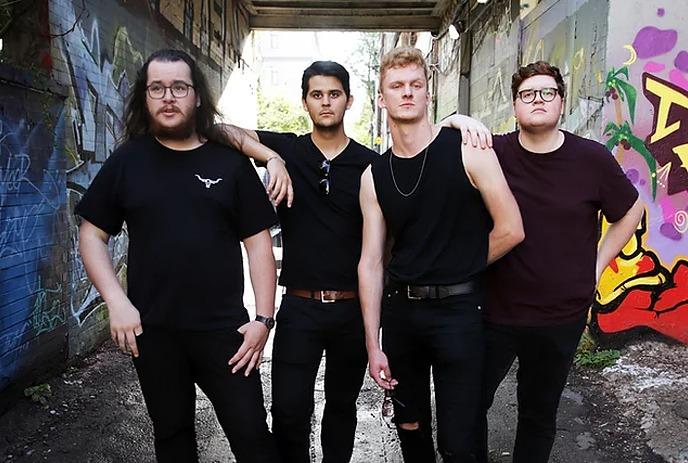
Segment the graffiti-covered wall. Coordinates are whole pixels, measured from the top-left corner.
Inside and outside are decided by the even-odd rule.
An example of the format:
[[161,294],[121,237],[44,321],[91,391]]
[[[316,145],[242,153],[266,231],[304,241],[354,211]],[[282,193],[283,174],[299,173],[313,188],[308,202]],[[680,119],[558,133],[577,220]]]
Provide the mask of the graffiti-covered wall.
[[[510,78],[518,63],[524,64],[539,60],[549,61],[561,69],[568,89],[563,120],[563,128],[606,144],[639,191],[646,206],[646,214],[635,236],[602,275],[593,312],[593,322],[598,331],[613,338],[623,332],[641,336],[649,330],[688,344],[688,165],[688,34],[685,27],[688,16],[688,3],[656,0],[545,0],[521,10],[521,18],[513,14],[514,2],[495,0],[486,7],[472,11],[473,19],[464,35],[471,37],[470,84],[470,113],[498,133],[515,129],[510,92]],[[457,99],[452,77],[440,76],[436,106],[440,116],[453,112]],[[438,72],[443,72],[442,62],[452,63],[465,48],[455,46],[449,37],[445,36],[437,44],[439,56]]]
[[647,208],[643,222],[632,240],[602,276],[596,305],[599,328],[605,333],[618,333],[641,327],[647,328],[688,344],[688,32],[685,27],[688,16],[688,4],[684,2],[612,0],[610,4],[609,21],[610,32],[606,52],[604,125],[601,140],[606,143],[638,189]]
[[[181,48],[195,56],[218,97],[240,57],[239,51],[248,32],[247,14],[239,0],[98,1],[94,0],[25,0],[2,7],[0,67],[0,409],[4,390],[13,385],[30,382],[49,369],[58,367],[98,345],[108,335],[107,314],[102,300],[88,280],[77,251],[78,225],[72,210],[108,156],[114,151],[122,128],[124,101],[137,71],[148,54],[160,48]],[[126,277],[126,231],[109,242],[119,278]]]

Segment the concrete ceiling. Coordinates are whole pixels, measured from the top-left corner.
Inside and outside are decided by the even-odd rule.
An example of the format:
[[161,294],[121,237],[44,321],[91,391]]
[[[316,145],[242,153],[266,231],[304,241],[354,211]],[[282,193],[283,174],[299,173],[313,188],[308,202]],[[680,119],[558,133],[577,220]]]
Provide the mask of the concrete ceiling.
[[326,0],[244,0],[250,12],[250,28],[256,29],[345,30],[380,31],[427,31],[438,32],[442,16],[451,4],[452,0],[404,0],[388,1],[366,0],[348,1]]

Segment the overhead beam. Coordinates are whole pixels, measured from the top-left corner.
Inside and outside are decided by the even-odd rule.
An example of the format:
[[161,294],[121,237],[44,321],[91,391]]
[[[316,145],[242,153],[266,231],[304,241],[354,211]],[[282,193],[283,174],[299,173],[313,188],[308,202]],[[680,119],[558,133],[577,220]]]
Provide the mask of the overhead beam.
[[435,33],[439,30],[441,18],[429,16],[399,15],[392,11],[385,16],[360,16],[348,15],[344,16],[316,15],[309,15],[291,16],[274,14],[270,15],[251,15],[249,21],[250,29],[278,29],[289,30],[293,29],[308,30],[321,30],[326,29],[349,30],[384,31],[430,31]]
[[390,9],[407,8],[434,8],[437,2],[426,0],[377,1],[373,0],[353,1],[325,0],[306,1],[298,0],[254,0],[250,2],[257,7],[274,7],[297,8],[301,7],[329,9],[332,8],[354,8],[358,9],[365,8],[386,8]]
[[[386,8],[357,8],[355,9],[338,7],[329,9],[325,13],[329,16],[378,16],[383,17],[390,14],[398,16],[433,16],[433,8],[424,8],[402,9],[391,10]],[[255,7],[255,14],[259,15],[274,16],[324,16],[325,12],[321,8],[306,8],[302,7],[298,8],[266,7]]]

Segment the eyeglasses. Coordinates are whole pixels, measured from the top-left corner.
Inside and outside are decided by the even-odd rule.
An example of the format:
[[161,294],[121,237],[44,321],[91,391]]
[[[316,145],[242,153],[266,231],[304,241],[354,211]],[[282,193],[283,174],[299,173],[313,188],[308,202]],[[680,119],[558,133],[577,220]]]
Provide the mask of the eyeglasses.
[[522,102],[528,104],[533,102],[538,94],[543,102],[550,102],[554,100],[558,93],[558,88],[543,88],[541,89],[526,89],[522,90],[517,93],[518,96]]
[[165,86],[159,83],[154,83],[146,87],[149,96],[153,99],[164,99],[167,89],[169,89],[173,97],[181,99],[186,97],[189,93],[189,89],[195,86],[188,84],[184,82],[175,82],[170,86]]
[[319,183],[319,188],[322,193],[329,196],[330,188],[330,182],[329,178],[330,168],[330,161],[326,159],[321,162],[319,167],[322,177]]
[[395,397],[393,390],[386,389],[382,404],[381,413],[382,419],[385,424],[391,429],[395,428],[394,415],[394,401],[401,407],[405,407],[405,405]]

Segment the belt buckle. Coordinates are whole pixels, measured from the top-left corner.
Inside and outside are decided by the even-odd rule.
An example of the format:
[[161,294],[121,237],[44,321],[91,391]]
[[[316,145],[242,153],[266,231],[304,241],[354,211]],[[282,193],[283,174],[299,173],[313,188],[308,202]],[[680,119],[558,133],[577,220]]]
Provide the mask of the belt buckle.
[[420,300],[423,298],[419,296],[415,296],[411,294],[411,286],[409,285],[407,285],[407,299],[412,300]]
[[336,302],[336,299],[332,298],[333,299],[326,299],[325,296],[325,291],[320,291],[320,299],[321,303],[326,304],[332,303]]

